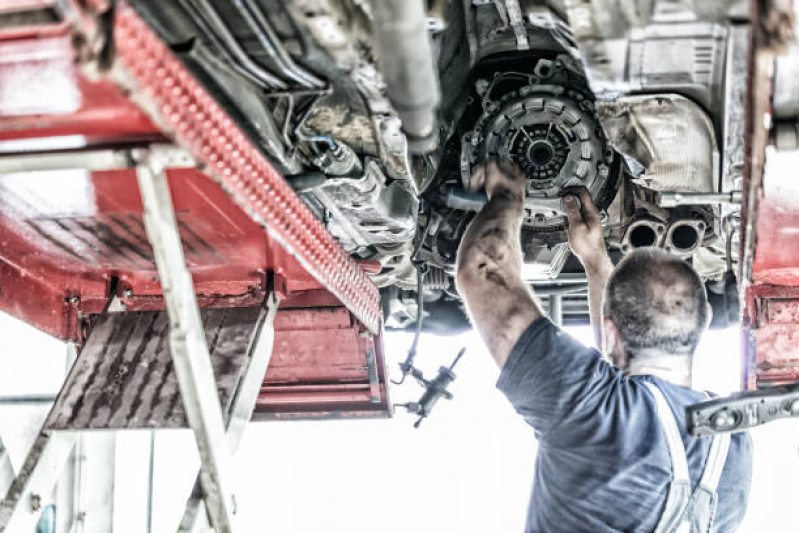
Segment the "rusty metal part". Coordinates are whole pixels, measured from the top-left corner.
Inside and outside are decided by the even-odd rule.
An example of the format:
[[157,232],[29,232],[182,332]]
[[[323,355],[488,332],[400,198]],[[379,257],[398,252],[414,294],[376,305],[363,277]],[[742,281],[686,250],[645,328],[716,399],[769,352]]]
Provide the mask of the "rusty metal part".
[[640,217],[632,221],[627,227],[623,235],[621,243],[621,250],[625,253],[639,248],[652,247],[662,247],[666,226],[664,222],[650,217]]
[[376,288],[356,264],[341,248],[291,189],[257,147],[252,144],[224,110],[211,97],[157,36],[128,5],[119,5],[115,26],[117,64],[113,74],[117,82],[133,91],[133,97],[152,117],[199,161],[205,166],[205,170],[229,192],[238,205],[256,221],[264,225],[269,233],[315,277],[353,311],[372,332],[378,331],[380,322],[379,296]]
[[706,224],[703,220],[691,219],[678,219],[670,223],[663,242],[663,246],[666,251],[680,255],[689,255],[699,248],[704,237],[707,228]]

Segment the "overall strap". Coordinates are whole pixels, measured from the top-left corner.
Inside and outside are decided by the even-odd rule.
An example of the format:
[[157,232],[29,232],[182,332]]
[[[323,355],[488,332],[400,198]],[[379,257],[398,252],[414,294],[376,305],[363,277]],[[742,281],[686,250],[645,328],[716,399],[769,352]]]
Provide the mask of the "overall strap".
[[699,486],[711,493],[716,493],[717,489],[728,454],[732,436],[728,433],[718,435],[714,436]]
[[717,489],[728,453],[731,440],[730,434],[723,434],[714,436],[699,485],[692,495],[688,511],[684,518],[691,523],[691,532],[706,533],[710,531],[716,515],[718,502],[718,496]]
[[690,479],[685,449],[683,444],[682,437],[671,409],[665,397],[659,388],[651,382],[646,382],[646,385],[654,397],[656,402],[658,417],[666,438],[672,462],[674,477],[674,481],[689,481]]
[[665,506],[655,531],[655,533],[669,533],[676,532],[681,533],[690,531],[690,523],[683,520],[686,511],[691,501],[691,486],[687,461],[685,450],[677,423],[665,397],[659,388],[651,382],[644,382],[656,401],[658,418],[666,439],[672,463],[673,478],[670,484]]

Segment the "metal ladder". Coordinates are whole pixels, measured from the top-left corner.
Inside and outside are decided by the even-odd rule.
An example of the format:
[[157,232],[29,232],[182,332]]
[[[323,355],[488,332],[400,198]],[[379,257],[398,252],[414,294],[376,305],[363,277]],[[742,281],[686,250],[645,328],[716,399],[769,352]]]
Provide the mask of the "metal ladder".
[[232,459],[249,421],[270,361],[274,337],[273,323],[279,301],[273,290],[268,292],[263,307],[199,310],[190,272],[186,265],[164,168],[195,165],[185,154],[168,147],[135,151],[134,155],[147,232],[154,253],[167,311],[126,313],[114,311],[114,302],[95,324],[26,459],[16,477],[0,442],[0,495],[5,495],[0,506],[0,532],[33,533],[44,507],[43,499],[50,494],[76,445],[79,433],[99,429],[110,430],[188,427],[192,428],[202,464],[180,525],[180,532],[196,531],[206,518],[216,533],[235,531],[236,504],[232,478]]

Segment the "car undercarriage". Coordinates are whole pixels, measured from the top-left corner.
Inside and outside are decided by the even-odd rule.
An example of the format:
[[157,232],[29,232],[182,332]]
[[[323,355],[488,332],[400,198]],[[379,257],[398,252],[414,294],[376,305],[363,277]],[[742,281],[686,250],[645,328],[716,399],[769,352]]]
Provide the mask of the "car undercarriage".
[[599,8],[579,2],[475,1],[431,1],[426,12],[420,2],[369,2],[354,0],[265,0],[157,2],[143,0],[131,2],[278,167],[313,212],[353,257],[381,264],[372,279],[380,289],[386,327],[403,329],[415,324],[420,298],[426,309],[425,329],[449,334],[469,327],[454,284],[455,255],[465,228],[484,200],[467,188],[473,168],[493,158],[510,158],[528,175],[521,245],[524,253],[523,276],[543,299],[558,307],[568,323],[587,321],[585,276],[567,246],[560,192],[569,187],[585,186],[600,209],[609,250],[616,259],[633,249],[655,245],[690,261],[708,284],[720,326],[736,319],[738,304],[729,297],[737,251],[743,146],[743,106],[748,30],[739,24],[748,15],[739,2],[625,1]]

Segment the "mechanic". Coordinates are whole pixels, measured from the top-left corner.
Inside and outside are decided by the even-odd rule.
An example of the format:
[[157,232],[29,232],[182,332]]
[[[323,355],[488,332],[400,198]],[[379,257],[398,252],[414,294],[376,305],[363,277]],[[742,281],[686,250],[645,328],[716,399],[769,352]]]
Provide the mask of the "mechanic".
[[681,532],[734,531],[744,517],[751,478],[751,443],[748,433],[696,438],[687,435],[684,407],[708,398],[692,388],[692,353],[709,322],[710,311],[702,281],[687,262],[659,250],[632,252],[614,268],[607,254],[600,217],[588,191],[582,188],[564,196],[569,244],[587,273],[591,321],[597,341],[609,359],[593,349],[586,348],[544,317],[529,287],[521,279],[520,235],[526,176],[510,162],[492,162],[477,169],[471,179],[472,189],[485,189],[489,201],[469,226],[458,251],[457,286],[466,303],[470,317],[502,371],[497,386],[535,431],[538,450],[526,532]]

